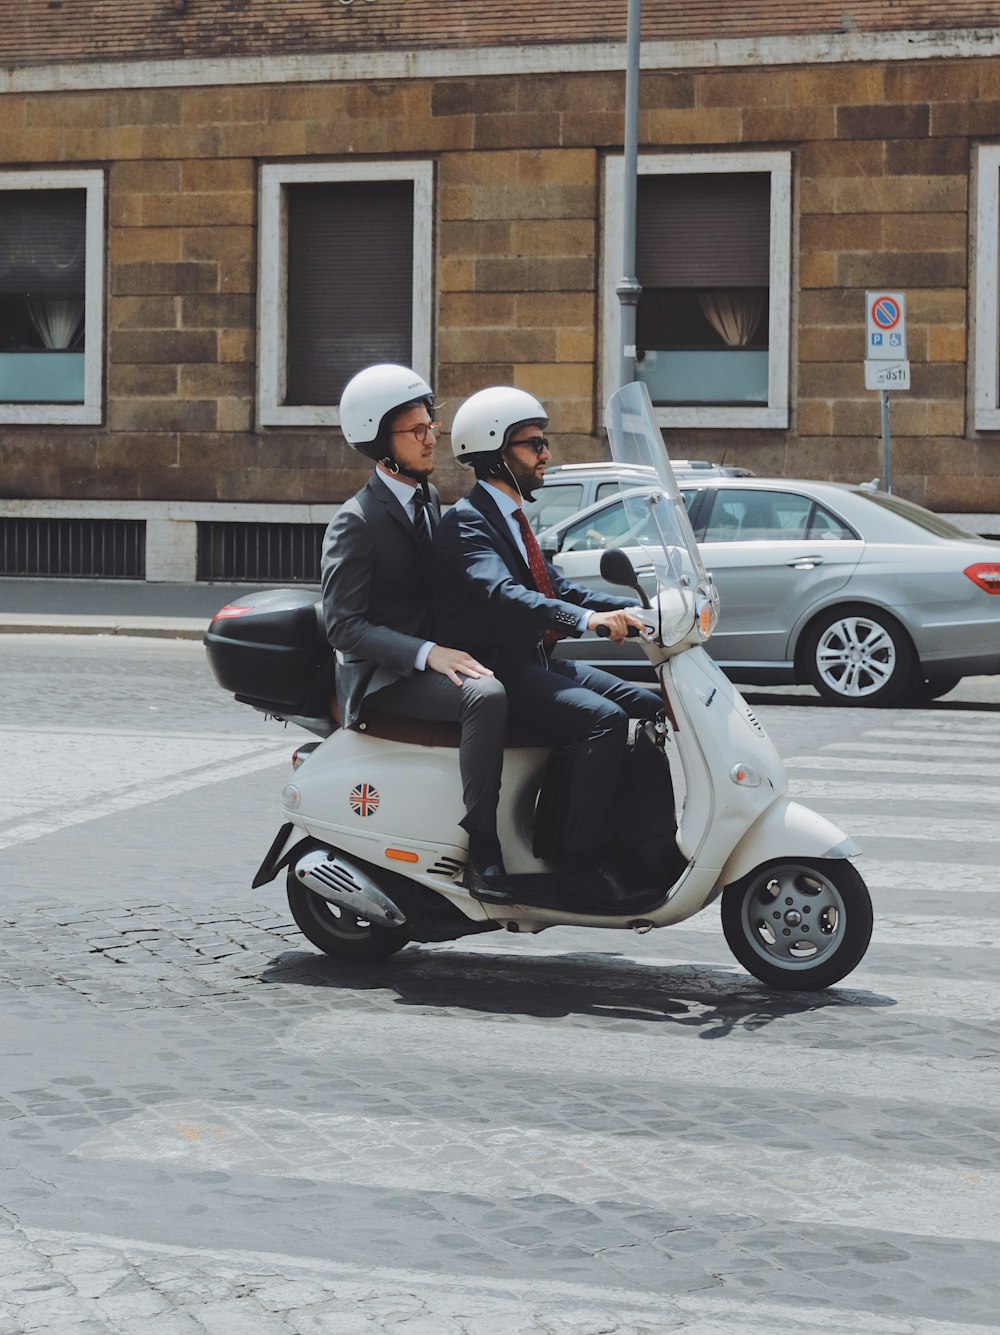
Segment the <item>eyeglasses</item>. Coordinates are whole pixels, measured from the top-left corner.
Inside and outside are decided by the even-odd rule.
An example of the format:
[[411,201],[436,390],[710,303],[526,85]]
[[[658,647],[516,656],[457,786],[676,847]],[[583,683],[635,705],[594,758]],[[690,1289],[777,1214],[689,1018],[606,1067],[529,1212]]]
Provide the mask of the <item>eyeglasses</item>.
[[423,443],[427,436],[428,432],[434,432],[435,436],[441,429],[441,423],[438,421],[433,421],[426,423],[418,423],[417,425],[407,428],[393,430],[390,434],[412,434],[418,443]]
[[549,440],[543,436],[532,437],[510,442],[510,446],[526,446],[532,448],[539,458],[545,451],[549,450],[550,444]]

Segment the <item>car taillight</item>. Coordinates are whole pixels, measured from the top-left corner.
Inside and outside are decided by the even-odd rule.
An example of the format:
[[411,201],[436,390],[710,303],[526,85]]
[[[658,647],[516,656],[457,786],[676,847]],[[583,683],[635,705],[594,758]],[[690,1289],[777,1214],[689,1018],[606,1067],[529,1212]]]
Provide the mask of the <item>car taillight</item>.
[[212,620],[234,618],[242,615],[252,610],[248,605],[230,604],[223,607],[213,615]]
[[1000,594],[1000,562],[980,562],[966,567],[963,573],[979,587],[990,594]]

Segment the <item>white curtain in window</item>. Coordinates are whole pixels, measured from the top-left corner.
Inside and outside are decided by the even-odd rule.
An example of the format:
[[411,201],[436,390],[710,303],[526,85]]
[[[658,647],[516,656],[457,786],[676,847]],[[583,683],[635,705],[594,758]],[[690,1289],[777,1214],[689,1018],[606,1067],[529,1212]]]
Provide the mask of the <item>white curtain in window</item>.
[[729,291],[705,291],[698,294],[699,305],[706,318],[728,347],[744,347],[748,345],[758,326],[764,309],[764,299],[760,293],[736,289]]
[[31,319],[46,349],[67,349],[73,347],[82,329],[85,306],[81,299],[29,299],[27,303]]

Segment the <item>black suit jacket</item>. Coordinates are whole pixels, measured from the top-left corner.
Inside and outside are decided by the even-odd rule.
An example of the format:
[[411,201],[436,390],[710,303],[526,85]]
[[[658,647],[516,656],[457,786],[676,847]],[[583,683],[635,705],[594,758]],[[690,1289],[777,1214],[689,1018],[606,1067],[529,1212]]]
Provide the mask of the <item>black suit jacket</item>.
[[[337,652],[336,685],[342,725],[356,727],[365,697],[414,672],[415,658],[422,644],[431,638],[431,570],[408,514],[376,472],[359,492],[340,508],[325,533],[321,571],[323,607],[327,636]],[[440,501],[435,488],[430,489],[435,521],[440,515]]]
[[539,593],[503,514],[486,485],[478,485],[443,516],[434,541],[434,624],[437,641],[469,651],[493,669],[526,656],[535,657],[545,630],[577,637],[581,609],[600,611],[615,610],[637,603],[631,595],[610,596],[567,581],[550,563],[546,563],[553,590],[552,599]]

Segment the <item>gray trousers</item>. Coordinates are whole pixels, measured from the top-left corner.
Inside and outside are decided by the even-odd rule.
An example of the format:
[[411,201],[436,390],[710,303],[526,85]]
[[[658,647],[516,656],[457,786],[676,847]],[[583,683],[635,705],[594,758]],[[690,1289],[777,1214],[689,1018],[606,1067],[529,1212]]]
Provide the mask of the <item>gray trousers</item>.
[[394,683],[367,698],[374,707],[407,717],[430,721],[457,722],[461,725],[459,760],[466,814],[460,824],[468,831],[477,830],[495,834],[507,713],[506,688],[494,677],[464,678],[461,688],[443,674],[426,669]]

